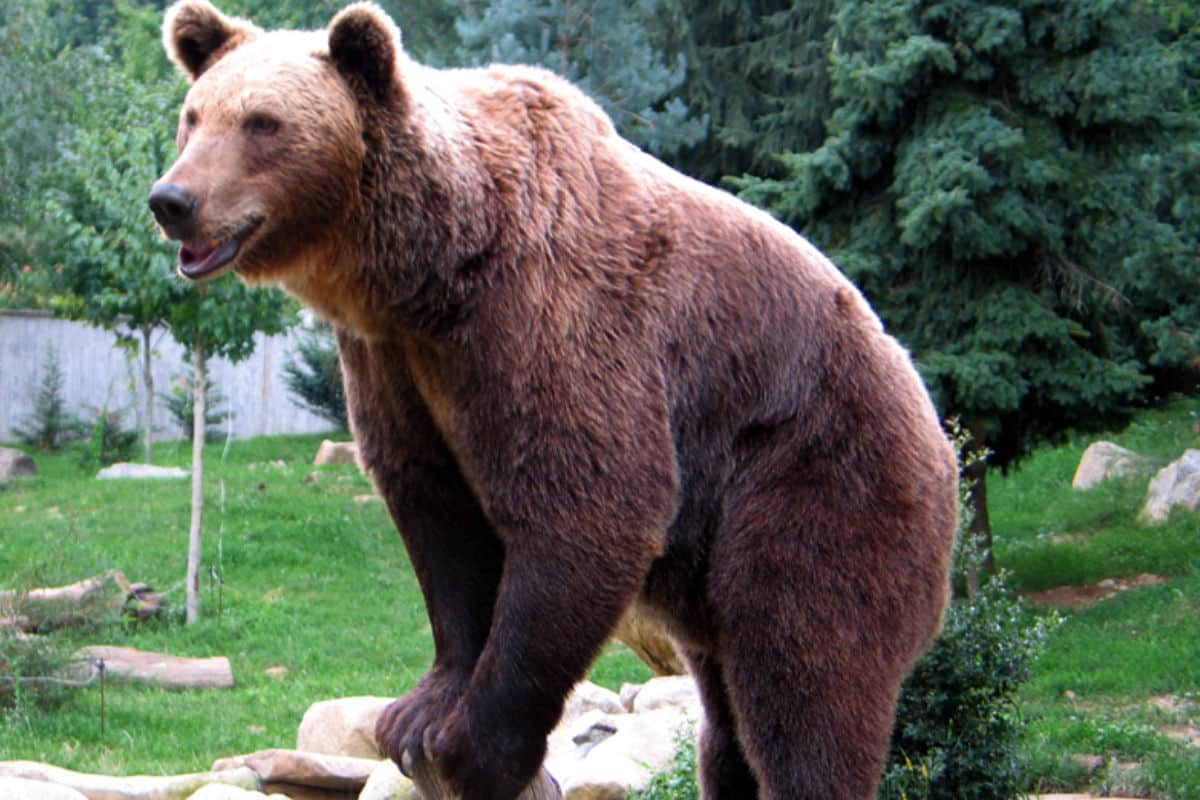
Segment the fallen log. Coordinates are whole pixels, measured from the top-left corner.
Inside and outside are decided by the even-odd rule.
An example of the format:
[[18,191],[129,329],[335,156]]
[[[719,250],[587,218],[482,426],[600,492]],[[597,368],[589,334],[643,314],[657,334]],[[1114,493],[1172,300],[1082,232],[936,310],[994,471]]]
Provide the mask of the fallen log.
[[223,656],[204,658],[189,658],[112,646],[89,646],[75,652],[75,658],[93,672],[98,663],[103,661],[107,679],[115,683],[143,683],[174,690],[197,689],[225,689],[234,687],[234,680],[229,659]]
[[63,628],[98,623],[119,618],[122,613],[129,613],[143,620],[157,612],[160,604],[159,596],[148,585],[130,582],[122,572],[113,570],[104,574],[59,587],[34,588],[27,591],[0,590],[0,627],[9,627],[31,633],[42,633]]

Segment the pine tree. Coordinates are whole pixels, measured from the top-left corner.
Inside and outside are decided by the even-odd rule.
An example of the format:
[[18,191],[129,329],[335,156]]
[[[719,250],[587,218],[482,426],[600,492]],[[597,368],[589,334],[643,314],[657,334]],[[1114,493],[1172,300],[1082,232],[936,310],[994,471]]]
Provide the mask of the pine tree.
[[1115,425],[1144,393],[1153,370],[1181,364],[1197,356],[1196,183],[1199,173],[1196,36],[1173,35],[1151,3],[1134,0],[890,0],[882,2],[840,1],[831,32],[830,72],[834,105],[826,140],[813,152],[784,156],[787,175],[777,179],[747,177],[735,183],[745,194],[812,238],[862,287],[889,326],[913,351],[943,413],[960,415],[1001,467],[1012,463],[1033,446],[1068,429]]
[[665,18],[658,34],[667,52],[681,52],[688,63],[687,81],[678,91],[681,99],[711,122],[708,136],[673,159],[676,165],[688,173],[713,183],[728,175],[751,173],[766,177],[779,171],[774,159],[780,152],[802,152],[818,146],[824,137],[824,122],[830,108],[826,37],[835,0],[808,0],[802,3],[779,0],[745,3],[734,0],[683,0],[675,4],[678,12]]
[[537,65],[556,72],[577,84],[601,104],[624,136],[655,154],[666,155],[699,141],[705,134],[705,120],[692,114],[686,104],[673,94],[686,78],[686,62],[681,56],[671,62],[654,46],[647,28],[657,24],[661,10],[658,0],[496,0],[470,5],[456,25],[462,43],[456,58],[463,64],[518,63]]

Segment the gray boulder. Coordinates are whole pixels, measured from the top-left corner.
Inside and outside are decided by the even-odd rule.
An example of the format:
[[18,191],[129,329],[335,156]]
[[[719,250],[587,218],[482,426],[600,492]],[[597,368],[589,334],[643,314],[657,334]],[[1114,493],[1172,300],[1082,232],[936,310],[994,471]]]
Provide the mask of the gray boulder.
[[1200,511],[1200,449],[1189,449],[1179,458],[1159,471],[1150,482],[1147,500],[1139,516],[1140,521],[1150,524],[1158,524],[1167,521],[1173,509],[1180,508],[1192,511]]
[[1076,490],[1087,490],[1113,478],[1129,478],[1134,476],[1147,465],[1147,459],[1134,452],[1107,441],[1097,441],[1088,447],[1081,458],[1072,482],[1072,488]]
[[36,465],[32,457],[22,451],[11,448],[0,448],[0,483],[10,478],[25,476],[32,476],[38,474]]

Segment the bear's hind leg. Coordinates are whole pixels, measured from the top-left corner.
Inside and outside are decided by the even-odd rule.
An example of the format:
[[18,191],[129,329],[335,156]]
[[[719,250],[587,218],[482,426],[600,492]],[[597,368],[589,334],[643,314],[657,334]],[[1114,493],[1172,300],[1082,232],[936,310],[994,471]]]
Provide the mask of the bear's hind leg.
[[898,691],[914,657],[931,635],[940,616],[941,587],[932,585],[920,569],[906,567],[921,555],[911,543],[920,538],[891,511],[871,513],[871,504],[849,501],[818,479],[801,483],[805,491],[779,484],[744,487],[740,497],[730,497],[723,527],[715,545],[710,599],[717,613],[716,649],[742,749],[759,785],[758,800],[873,800],[887,754]]
[[689,668],[699,687],[705,711],[705,719],[701,730],[698,755],[701,795],[704,800],[743,800],[757,797],[758,786],[737,740],[735,719],[731,710],[719,667],[712,656],[687,652],[686,659]]

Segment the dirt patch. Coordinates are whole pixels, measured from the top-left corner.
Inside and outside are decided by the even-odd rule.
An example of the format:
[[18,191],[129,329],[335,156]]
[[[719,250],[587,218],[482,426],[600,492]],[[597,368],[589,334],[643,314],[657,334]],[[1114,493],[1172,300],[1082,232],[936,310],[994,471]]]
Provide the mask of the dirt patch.
[[1037,592],[1026,592],[1021,594],[1028,600],[1038,606],[1076,610],[1088,607],[1130,589],[1165,583],[1168,578],[1151,574],[1143,574],[1128,578],[1106,579],[1095,584],[1082,586],[1063,586]]
[[1196,748],[1200,748],[1200,726],[1189,723],[1190,724],[1164,726],[1160,729],[1164,735],[1170,738],[1183,743],[1190,747]]

